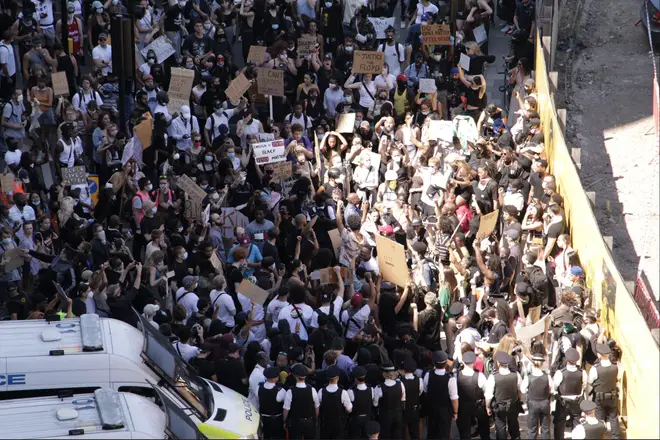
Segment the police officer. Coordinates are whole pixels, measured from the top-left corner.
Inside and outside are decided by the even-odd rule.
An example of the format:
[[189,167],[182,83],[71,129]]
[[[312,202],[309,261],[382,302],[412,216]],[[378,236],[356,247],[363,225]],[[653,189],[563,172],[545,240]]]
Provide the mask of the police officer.
[[508,353],[499,351],[495,355],[495,359],[497,368],[488,379],[485,395],[486,401],[486,409],[489,416],[494,414],[496,435],[496,440],[506,440],[506,435],[507,427],[512,440],[520,439],[519,423],[518,422],[520,396],[519,391],[521,379],[517,372],[511,372],[509,368],[512,358]]
[[592,387],[590,392],[596,405],[595,414],[598,419],[608,422],[611,427],[611,437],[614,439],[620,439],[620,432],[618,418],[618,411],[619,389],[618,376],[619,370],[617,365],[611,363],[609,359],[610,349],[608,345],[604,344],[596,344],[596,351],[599,359],[599,363],[590,369],[588,376],[588,384]]
[[296,384],[286,392],[283,408],[283,420],[285,429],[288,429],[289,435],[289,439],[312,439],[316,437],[316,420],[319,414],[319,410],[320,404],[317,392],[311,385],[305,383],[305,379],[308,374],[307,368],[302,364],[295,364],[290,371],[296,380]]
[[534,354],[532,357],[532,372],[523,379],[520,390],[522,394],[526,394],[527,398],[528,418],[527,416],[528,434],[527,438],[536,440],[538,433],[538,428],[540,424],[542,439],[546,440],[550,438],[550,421],[551,403],[550,401],[553,388],[552,384],[552,380],[547,372],[542,369],[545,360],[545,356],[541,354]]
[[450,438],[451,428],[451,421],[457,418],[459,407],[457,385],[456,378],[451,376],[446,369],[446,365],[448,358],[448,354],[444,351],[437,351],[433,353],[432,358],[435,367],[434,371],[426,373],[423,383],[424,391],[428,397],[426,401],[428,407],[426,411],[428,423],[427,439],[446,439]]
[[356,439],[366,437],[365,426],[372,416],[373,402],[373,389],[365,383],[367,371],[363,366],[357,366],[352,370],[352,375],[356,382],[354,386],[347,391],[353,406],[353,409],[350,415],[350,420],[348,434],[349,438]]
[[286,391],[278,384],[280,369],[276,367],[269,367],[264,370],[264,374],[266,381],[259,386],[258,394],[260,414],[263,425],[263,438],[266,440],[284,438],[283,421],[282,419],[283,407]]
[[597,418],[595,413],[597,410],[597,406],[593,401],[585,400],[580,403],[580,410],[584,413],[585,417],[584,421],[573,429],[571,436],[572,439],[603,439],[605,434],[609,429],[608,424]]
[[405,388],[406,394],[406,402],[403,419],[404,434],[407,430],[410,440],[416,440],[420,438],[419,426],[420,416],[420,397],[423,392],[423,382],[415,373],[417,366],[416,361],[411,357],[407,357],[403,363],[403,376],[401,380]]
[[379,408],[379,421],[383,439],[398,439],[402,437],[403,404],[406,400],[406,394],[404,385],[397,378],[397,373],[391,362],[385,362],[381,364],[381,369],[383,373],[384,383],[377,386],[374,390],[373,405]]
[[473,351],[469,351],[462,354],[463,367],[457,376],[457,388],[459,397],[457,425],[460,439],[467,439],[471,437],[471,423],[474,417],[477,419],[479,436],[481,440],[490,440],[490,430],[489,421],[485,409],[485,403],[484,392],[486,388],[487,379],[484,374],[473,369],[473,365],[476,360],[476,355]]
[[326,369],[326,374],[329,384],[318,392],[320,407],[321,439],[340,439],[344,438],[345,421],[347,414],[350,414],[353,408],[352,403],[347,392],[338,386],[340,371],[339,366],[333,365]]
[[556,372],[553,377],[553,386],[556,397],[556,407],[554,417],[554,439],[559,440],[563,440],[565,436],[566,420],[568,415],[571,429],[575,428],[579,422],[579,418],[580,414],[579,405],[582,400],[587,384],[587,373],[576,365],[580,358],[579,353],[575,348],[571,348],[566,351],[565,355],[567,362],[566,367]]
[[380,425],[378,422],[374,421],[368,421],[365,426],[365,433],[368,439],[371,440],[376,440],[379,438],[380,430]]

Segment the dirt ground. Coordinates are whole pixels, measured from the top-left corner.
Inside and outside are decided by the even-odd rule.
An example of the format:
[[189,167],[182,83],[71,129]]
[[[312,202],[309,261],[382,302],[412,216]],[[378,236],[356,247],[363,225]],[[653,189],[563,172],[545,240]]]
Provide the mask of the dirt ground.
[[651,256],[643,263],[658,298],[659,207],[658,154],[652,116],[652,90],[653,68],[648,39],[641,26],[635,27],[643,0],[562,0],[560,33],[555,69],[559,71],[559,93],[556,101],[558,107],[567,109],[567,139],[572,146],[581,148],[581,178],[585,191],[594,191],[596,195],[595,213],[603,236],[613,236],[613,258],[625,280],[634,281],[641,255]]

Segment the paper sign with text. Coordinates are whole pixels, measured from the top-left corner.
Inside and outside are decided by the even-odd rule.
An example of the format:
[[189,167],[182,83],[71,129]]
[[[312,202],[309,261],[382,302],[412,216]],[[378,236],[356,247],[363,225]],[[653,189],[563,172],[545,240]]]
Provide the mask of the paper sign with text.
[[464,71],[464,73],[468,73],[470,69],[470,57],[464,53],[462,53],[461,52],[459,61],[459,65]]
[[80,184],[87,184],[87,175],[85,166],[76,166],[69,168],[61,168],[63,182],[65,186],[75,185]]
[[436,92],[437,88],[436,87],[435,79],[431,78],[420,78],[419,81],[419,91],[422,93],[428,93],[432,94]]
[[337,125],[337,132],[342,133],[351,133],[355,132],[355,127],[356,113],[341,113],[339,117]]
[[251,62],[257,65],[261,65],[265,60],[266,51],[266,47],[262,46],[251,45],[249,51],[247,61],[248,63]]
[[193,181],[189,176],[184,174],[177,181],[177,186],[187,193],[190,198],[197,200],[201,203],[206,196],[206,192]]
[[404,246],[394,241],[380,235],[376,235],[377,258],[379,267],[384,280],[389,281],[399,286],[405,286],[409,279],[409,272],[406,259]]
[[7,194],[15,192],[14,191],[14,183],[15,179],[14,175],[10,172],[8,172],[0,175],[0,185],[3,193]]
[[290,179],[282,180],[281,184],[282,186],[282,193],[284,197],[288,198],[295,182],[297,181],[297,179],[289,178]]
[[[319,279],[321,285],[334,284],[338,284],[339,279],[333,267],[327,268],[319,269]],[[353,274],[352,270],[346,267],[340,267],[340,273],[345,284],[346,283],[353,283]]]
[[244,279],[240,284],[237,289],[237,291],[245,296],[256,304],[263,305],[269,296],[268,292],[253,284],[249,281]]
[[300,56],[308,56],[314,53],[316,49],[317,40],[315,37],[307,36],[303,36],[297,39],[297,54]]
[[373,51],[364,51],[356,50],[354,53],[352,70],[356,73],[368,73],[378,75],[382,73],[384,62],[384,53]]
[[250,82],[245,75],[241,72],[234,80],[232,80],[225,91],[226,96],[233,102],[237,102],[250,87],[251,83]]
[[279,140],[257,143],[253,145],[253,153],[256,164],[261,165],[272,163],[277,163],[286,160],[284,141],[280,139]]
[[148,112],[143,115],[147,118],[134,127],[135,134],[141,142],[143,150],[148,148],[152,145],[153,127],[153,123],[151,113]]
[[368,19],[372,24],[376,32],[376,39],[385,39],[386,37],[385,30],[390,26],[394,25],[395,17],[379,17],[381,18],[368,17]]
[[194,70],[179,68],[171,68],[171,78],[168,93],[169,99],[168,110],[171,115],[179,111],[180,107],[184,105],[189,105],[190,101],[190,96],[195,75]]
[[272,133],[258,133],[257,136],[259,142],[273,141],[275,138],[274,134]]
[[284,161],[278,163],[272,164],[274,171],[273,179],[280,181],[288,179],[292,176],[292,163],[289,161]]
[[54,95],[57,97],[60,96],[69,96],[69,87],[66,75],[66,72],[56,72],[51,75],[53,86]]
[[482,234],[486,237],[490,236],[496,228],[498,219],[499,209],[497,209],[490,213],[481,216],[478,230],[478,234]]
[[450,45],[451,41],[450,36],[451,36],[450,27],[448,24],[431,24],[429,25],[422,25],[421,28],[422,40],[424,45]]
[[482,24],[472,30],[474,31],[473,32],[476,42],[480,45],[485,42],[488,38],[488,36],[484,25]]
[[266,68],[257,68],[257,75],[258,93],[265,95],[269,95],[283,97],[284,95],[284,72],[281,70]]
[[146,61],[149,50],[153,50],[155,52],[157,63],[161,64],[176,52],[169,39],[165,36],[161,36],[140,51],[140,52]]
[[429,129],[429,139],[435,139],[449,143],[452,143],[455,132],[454,125],[452,121],[447,121],[443,120],[435,121],[435,120],[430,122]]

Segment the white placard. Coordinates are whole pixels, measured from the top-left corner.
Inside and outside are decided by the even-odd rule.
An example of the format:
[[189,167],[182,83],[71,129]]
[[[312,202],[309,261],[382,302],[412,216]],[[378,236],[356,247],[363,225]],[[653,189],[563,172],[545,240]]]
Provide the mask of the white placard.
[[283,140],[277,140],[275,141],[271,141],[254,144],[253,149],[253,153],[256,164],[261,165],[272,163],[276,163],[284,161],[286,158],[285,149]]
[[482,24],[474,29],[473,28],[473,32],[476,42],[480,45],[485,42],[488,38],[488,36],[484,25]]
[[257,135],[259,143],[260,142],[266,142],[275,140],[275,137],[273,133],[258,133]]
[[460,67],[465,71],[465,73],[469,72],[470,68],[470,58],[467,54],[461,53],[459,63]]
[[454,125],[452,121],[438,120],[440,121],[431,121],[429,128],[429,138],[450,143],[451,144],[453,140],[455,134],[455,130]]
[[156,53],[157,63],[162,63],[172,55],[176,52],[175,51],[169,39],[165,36],[161,36],[155,40],[150,44],[141,50],[140,52],[146,60],[148,51],[152,50]]
[[282,184],[282,192],[284,197],[287,198],[289,197],[294,184],[297,180],[298,179],[290,178],[292,179],[283,180],[281,184]]
[[422,93],[428,93],[432,94],[436,92],[437,88],[436,89],[435,79],[431,78],[420,78],[419,81],[419,91]]
[[386,37],[385,30],[390,26],[394,25],[395,17],[379,17],[381,18],[368,17],[368,19],[372,24],[376,32],[376,39],[385,39]]

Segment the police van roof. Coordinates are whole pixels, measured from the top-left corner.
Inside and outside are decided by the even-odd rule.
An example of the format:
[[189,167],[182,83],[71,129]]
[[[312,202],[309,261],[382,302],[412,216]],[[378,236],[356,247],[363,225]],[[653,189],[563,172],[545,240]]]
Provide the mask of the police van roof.
[[70,436],[89,438],[163,438],[166,424],[165,414],[152,402],[143,397],[128,393],[119,393],[105,389],[99,389],[93,393],[73,395],[61,398],[56,396],[0,401],[0,438],[46,438]]
[[[139,361],[140,346],[133,349],[126,347],[121,348],[121,341],[129,341],[140,333],[137,329],[120,321],[108,319],[99,319],[97,315],[89,314],[78,318],[49,322],[42,320],[5,321],[0,323],[0,358],[7,358],[88,354],[114,353],[126,350],[131,351],[129,358]],[[119,342],[113,347],[113,338]],[[133,344],[123,344],[128,346]]]

